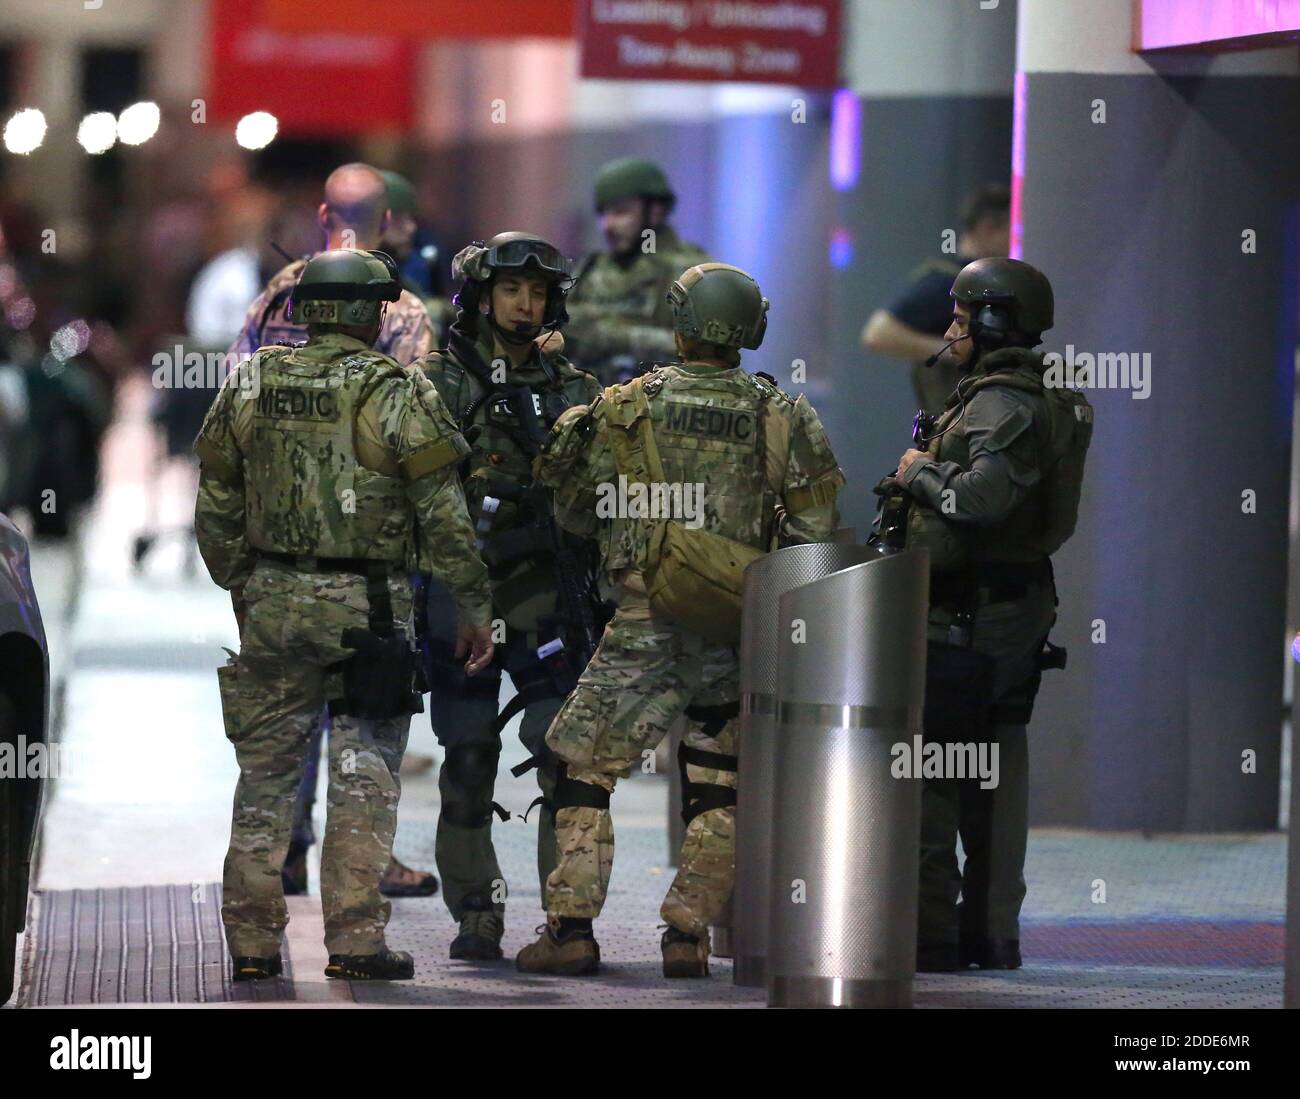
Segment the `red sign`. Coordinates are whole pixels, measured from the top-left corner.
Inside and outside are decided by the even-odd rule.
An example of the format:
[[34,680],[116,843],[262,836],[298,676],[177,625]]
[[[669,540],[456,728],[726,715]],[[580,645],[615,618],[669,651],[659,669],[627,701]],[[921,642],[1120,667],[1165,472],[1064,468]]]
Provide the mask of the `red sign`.
[[399,37],[427,40],[446,39],[491,39],[533,37],[569,38],[573,35],[574,0],[381,0],[267,0],[268,22],[277,29],[296,31],[345,31],[352,33],[376,30]]
[[840,0],[578,0],[578,33],[581,44],[581,75],[588,77],[670,80],[758,82],[829,88],[837,84],[840,11]]
[[266,23],[264,0],[212,0],[212,68],[207,108],[211,121],[235,121],[252,111],[267,111],[276,116],[281,134],[289,136],[349,136],[385,128],[407,129],[413,117],[414,44],[384,35],[319,31],[297,33],[278,30]]

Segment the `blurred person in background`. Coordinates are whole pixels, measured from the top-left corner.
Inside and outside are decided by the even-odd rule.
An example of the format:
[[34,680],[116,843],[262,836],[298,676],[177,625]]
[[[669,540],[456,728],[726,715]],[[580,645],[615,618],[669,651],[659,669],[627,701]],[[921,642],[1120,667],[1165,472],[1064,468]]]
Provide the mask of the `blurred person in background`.
[[404,288],[421,299],[428,310],[434,330],[434,347],[442,347],[448,329],[455,318],[455,311],[450,299],[443,291],[439,264],[440,252],[418,220],[418,206],[414,188],[409,178],[395,171],[380,169],[388,190],[390,219],[379,246],[394,258],[398,266]]
[[986,184],[967,197],[961,208],[961,231],[956,240],[957,255],[928,261],[913,271],[909,284],[888,306],[875,310],[862,330],[861,341],[866,350],[910,363],[913,386],[918,405],[931,415],[940,415],[961,374],[951,359],[932,361],[944,348],[944,335],[951,322],[950,288],[957,274],[974,259],[1008,256],[1010,193],[1005,185]]
[[[353,248],[363,250],[378,249],[391,220],[387,185],[377,170],[363,163],[348,163],[334,170],[325,181],[324,198],[316,213],[326,249]],[[291,321],[288,312],[292,291],[309,257],[292,261],[274,275],[248,309],[240,333],[229,349],[232,356],[251,355],[263,346],[275,343],[304,343],[306,328]],[[418,297],[406,289],[388,311],[375,349],[406,366],[435,348],[434,335],[429,313]]]
[[676,351],[668,290],[685,269],[711,259],[700,247],[682,241],[668,222],[677,199],[662,169],[652,161],[627,157],[607,163],[597,173],[594,191],[595,208],[608,251],[589,254],[578,266],[567,306],[570,318],[565,334],[567,356],[581,369],[596,375],[605,386],[627,380],[646,369],[642,364],[674,359]]

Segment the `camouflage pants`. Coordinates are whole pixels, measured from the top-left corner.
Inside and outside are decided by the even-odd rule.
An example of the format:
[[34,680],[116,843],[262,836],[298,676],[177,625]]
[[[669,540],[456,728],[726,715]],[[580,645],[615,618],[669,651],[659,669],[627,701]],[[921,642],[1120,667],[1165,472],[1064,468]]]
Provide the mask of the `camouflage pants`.
[[[695,720],[686,708],[728,706],[739,699],[737,650],[712,643],[650,612],[644,592],[625,589],[616,615],[606,629],[597,652],[547,733],[546,743],[567,765],[568,778],[610,791],[652,752],[680,716],[687,714],[683,742],[690,748],[731,756],[737,755],[738,718],[715,722]],[[734,883],[735,806],[710,809],[694,817],[686,828],[675,877],[659,912],[667,923],[689,934],[703,934],[729,901]],[[603,907],[614,857],[614,834],[609,810],[580,806],[560,808],[556,815],[558,862],[547,883],[547,910],[553,916],[596,917]],[[736,788],[735,771],[687,765],[688,782]]]
[[[340,645],[343,630],[368,624],[365,579],[351,574],[298,572],[264,561],[246,586],[247,614],[238,661],[218,670],[227,735],[234,745],[241,773],[235,793],[230,845],[224,867],[222,914],[231,955],[276,956],[288,918],[280,876],[294,821],[296,796],[324,703],[341,694],[340,676],[327,669],[352,654]],[[378,721],[338,715],[330,729],[328,802],[321,870],[321,889],[326,945],[330,953],[368,954],[382,950],[390,909],[377,887],[391,854],[400,789],[399,770],[409,728],[409,715]],[[388,582],[397,628],[409,627],[411,596],[407,579],[395,575]]]

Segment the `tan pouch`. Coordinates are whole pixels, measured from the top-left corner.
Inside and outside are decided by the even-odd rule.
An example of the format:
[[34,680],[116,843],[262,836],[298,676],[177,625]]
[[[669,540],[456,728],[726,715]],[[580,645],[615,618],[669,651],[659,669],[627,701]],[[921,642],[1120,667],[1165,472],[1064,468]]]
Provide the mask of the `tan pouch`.
[[735,647],[740,641],[744,569],[764,551],[701,529],[692,529],[670,520],[658,520],[651,524],[648,555],[644,571],[647,592],[652,609],[679,622],[693,632],[717,643]]

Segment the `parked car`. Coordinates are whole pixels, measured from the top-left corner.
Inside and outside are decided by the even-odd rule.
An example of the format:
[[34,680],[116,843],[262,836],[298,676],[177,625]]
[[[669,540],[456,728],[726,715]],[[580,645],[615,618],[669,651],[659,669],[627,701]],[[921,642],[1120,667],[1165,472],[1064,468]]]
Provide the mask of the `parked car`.
[[0,512],[0,751],[9,757],[7,764],[0,758],[0,1004],[11,996],[14,984],[16,938],[25,926],[31,861],[44,788],[44,774],[28,775],[25,763],[34,744],[48,745],[49,709],[49,660],[44,628],[30,573],[28,544],[20,531]]

